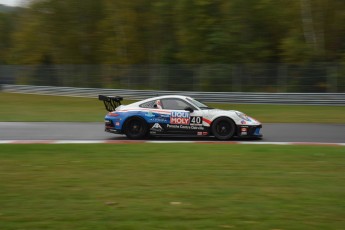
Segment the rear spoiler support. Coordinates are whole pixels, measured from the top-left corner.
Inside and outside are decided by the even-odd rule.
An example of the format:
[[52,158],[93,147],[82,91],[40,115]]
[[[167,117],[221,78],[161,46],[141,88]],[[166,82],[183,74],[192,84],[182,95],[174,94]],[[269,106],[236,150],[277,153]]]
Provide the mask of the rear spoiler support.
[[98,98],[99,100],[103,101],[103,102],[105,106],[106,110],[110,112],[115,111],[116,108],[121,105],[121,101],[123,100],[123,97],[115,96],[109,96],[99,95]]

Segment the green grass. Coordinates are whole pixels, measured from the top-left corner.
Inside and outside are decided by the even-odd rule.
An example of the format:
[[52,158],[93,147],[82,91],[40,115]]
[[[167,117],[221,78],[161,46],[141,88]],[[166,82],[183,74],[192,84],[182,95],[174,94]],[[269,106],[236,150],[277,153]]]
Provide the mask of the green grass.
[[11,230],[18,229],[34,230],[41,229],[234,229],[292,229],[331,229],[343,229],[345,225],[345,147],[337,147],[231,145],[223,144],[216,145],[206,144],[199,145],[187,144],[147,144],[96,145],[0,145],[0,217],[1,229]]
[[[82,122],[87,121],[102,121],[106,112],[102,103],[96,99],[55,96],[28,95],[22,94],[0,93],[0,121],[78,121]],[[344,123],[345,111],[345,106],[304,106],[282,105],[249,105],[227,104],[209,104],[213,107],[225,109],[233,109],[241,111],[255,118],[264,123],[270,122],[271,123]],[[131,102],[125,100],[125,104]]]
[[0,93],[0,121],[79,121],[83,122],[88,121],[102,121],[106,112],[102,103],[102,102],[97,99],[56,96],[48,96],[24,94]]

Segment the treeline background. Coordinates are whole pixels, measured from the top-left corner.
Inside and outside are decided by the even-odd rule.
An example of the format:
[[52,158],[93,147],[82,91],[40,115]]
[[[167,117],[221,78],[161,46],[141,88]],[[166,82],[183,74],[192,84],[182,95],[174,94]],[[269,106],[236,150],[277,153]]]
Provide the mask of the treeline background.
[[345,92],[345,0],[173,0],[132,0],[128,1],[110,0],[39,0],[28,1],[24,7],[0,11],[0,75],[4,83],[72,86],[164,89],[222,91],[323,92]]

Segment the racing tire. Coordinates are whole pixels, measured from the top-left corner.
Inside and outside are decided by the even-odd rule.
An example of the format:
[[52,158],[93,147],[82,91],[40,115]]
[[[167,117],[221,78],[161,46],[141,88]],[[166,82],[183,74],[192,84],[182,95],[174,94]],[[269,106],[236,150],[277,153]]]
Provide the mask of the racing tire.
[[231,139],[234,135],[236,130],[236,126],[234,122],[229,118],[224,117],[220,117],[214,121],[212,125],[211,130],[214,136],[219,140],[227,140]]
[[124,130],[125,135],[130,139],[144,139],[148,137],[149,129],[148,125],[144,119],[137,117],[133,117],[135,118],[130,118],[126,123]]

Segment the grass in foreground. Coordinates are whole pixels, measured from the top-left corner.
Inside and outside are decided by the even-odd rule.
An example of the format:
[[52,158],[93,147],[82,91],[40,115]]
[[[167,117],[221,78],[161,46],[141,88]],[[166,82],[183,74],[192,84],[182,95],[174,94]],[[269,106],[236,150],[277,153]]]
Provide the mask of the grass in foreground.
[[0,149],[0,217],[1,229],[168,229],[318,229],[342,229],[345,225],[345,147],[267,146],[168,144],[140,144],[124,145],[2,145]]
[[[28,95],[22,94],[0,93],[0,121],[78,121],[82,122],[87,121],[102,121],[106,112],[102,103],[97,99],[54,96]],[[344,123],[345,111],[345,106],[304,106],[282,105],[249,105],[227,104],[216,104],[208,103],[212,107],[226,109],[232,109],[241,111],[255,118],[264,123]],[[131,101],[124,101],[125,104]]]

